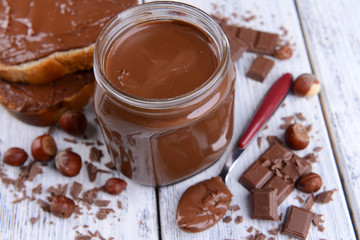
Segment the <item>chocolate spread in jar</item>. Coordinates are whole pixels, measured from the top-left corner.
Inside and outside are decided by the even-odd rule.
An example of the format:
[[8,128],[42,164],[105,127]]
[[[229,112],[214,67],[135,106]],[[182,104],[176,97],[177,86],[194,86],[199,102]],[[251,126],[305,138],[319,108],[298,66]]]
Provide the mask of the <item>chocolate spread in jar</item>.
[[115,1],[107,0],[38,0],[4,0],[0,2],[0,64],[14,65],[38,59],[57,51],[62,51],[77,48],[85,47],[94,43],[104,25],[113,17],[121,11],[137,4],[137,0],[119,0]]
[[208,37],[201,31],[188,23],[180,21],[164,21],[160,22],[152,22],[140,25],[130,30],[123,36],[119,40],[112,48],[106,64],[106,74],[110,81],[118,87],[127,93],[137,97],[148,98],[172,98],[189,92],[197,88],[208,79],[214,72],[217,65],[217,59],[214,48]]
[[228,208],[231,201],[232,195],[220,177],[216,177],[200,182],[188,188],[183,194],[178,204],[176,215],[177,226],[184,231],[194,233],[203,231],[208,229],[214,225],[223,218]]
[[[105,46],[109,46],[104,56],[99,55],[103,70],[106,74],[106,84],[111,83],[112,91],[106,90],[101,80],[96,88],[94,96],[94,109],[100,123],[108,149],[116,167],[126,176],[141,184],[159,186],[174,183],[186,178],[208,167],[219,159],[228,145],[232,137],[233,123],[234,86],[235,76],[234,67],[231,61],[220,61],[223,57],[211,38],[196,26],[184,21],[165,19],[141,23],[127,29],[119,36],[115,37],[116,41],[109,45],[104,41]],[[220,76],[212,79],[214,72],[218,71],[220,63],[224,67]],[[139,99],[145,103],[140,105],[133,104]],[[172,107],[162,107],[168,104],[173,104]],[[147,5],[138,5],[139,9]],[[102,77],[96,74],[97,80]],[[210,79],[214,84],[209,86]],[[131,100],[124,101],[124,97]],[[95,63],[95,74],[97,68]]]

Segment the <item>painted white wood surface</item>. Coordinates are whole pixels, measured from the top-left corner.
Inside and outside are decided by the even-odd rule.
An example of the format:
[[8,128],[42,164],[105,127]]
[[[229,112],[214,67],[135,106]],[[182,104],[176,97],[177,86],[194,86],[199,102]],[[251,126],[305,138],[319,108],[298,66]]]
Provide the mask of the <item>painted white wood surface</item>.
[[[278,110],[269,121],[267,130],[262,131],[257,135],[263,137],[263,142],[260,151],[257,145],[256,140],[252,141],[244,153],[240,156],[240,160],[231,175],[228,185],[234,196],[232,203],[240,206],[241,210],[235,213],[227,212],[234,218],[238,215],[244,216],[244,222],[240,224],[220,222],[212,228],[204,232],[196,234],[185,233],[176,227],[175,218],[177,203],[182,194],[190,185],[218,174],[221,168],[222,161],[203,172],[185,181],[175,185],[161,188],[159,196],[160,206],[161,232],[162,239],[242,239],[251,234],[246,231],[248,227],[252,226],[262,232],[269,237],[268,230],[278,226],[278,223],[258,220],[252,220],[249,216],[249,193],[236,181],[242,173],[268,146],[264,138],[269,135],[282,136],[283,132],[279,127],[283,122],[280,118],[292,115],[301,111],[307,120],[305,124],[313,124],[313,129],[311,133],[311,142],[307,149],[297,152],[301,157],[311,152],[314,147],[322,146],[323,150],[319,154],[319,162],[313,165],[313,170],[322,176],[323,182],[327,189],[339,189],[334,195],[334,201],[326,205],[317,205],[313,208],[314,212],[324,214],[325,224],[325,232],[319,232],[313,225],[309,232],[308,239],[355,239],[354,232],[344,196],[339,176],[329,140],[318,97],[308,98],[301,98],[289,95],[285,101],[286,106]],[[282,27],[288,30],[288,35],[284,38],[296,45],[293,57],[286,61],[276,60],[275,66],[264,83],[258,83],[245,77],[245,74],[256,54],[247,53],[236,63],[237,73],[236,117],[235,138],[239,137],[240,133],[246,125],[261,99],[274,81],[285,72],[291,72],[295,77],[302,73],[311,72],[309,61],[303,38],[295,4],[291,1],[272,0],[256,1],[235,0],[223,1],[207,1],[184,1],[198,7],[211,14],[218,13],[225,17],[230,17],[232,22],[261,30],[282,33]],[[301,192],[295,191],[279,206],[279,213],[285,213],[287,206],[293,205],[302,206],[294,197]],[[256,16],[254,20],[242,22],[241,17],[249,17]],[[276,239],[288,239],[288,236],[278,235]],[[216,3],[217,9],[213,8]]]
[[[276,60],[276,65],[263,84],[245,78],[245,74],[255,56],[250,53],[245,53],[242,59],[236,63],[238,78],[237,82],[235,138],[238,138],[264,94],[271,85],[282,73],[289,72],[296,76],[302,73],[311,71],[307,50],[309,50],[312,65],[323,84],[321,100],[330,117],[330,130],[336,132],[333,143],[337,152],[343,153],[345,163],[341,169],[346,184],[349,182],[354,195],[356,201],[356,182],[357,176],[355,164],[359,149],[343,146],[345,140],[352,139],[353,145],[357,141],[351,133],[360,133],[356,127],[353,132],[343,132],[347,123],[352,126],[344,113],[348,113],[342,107],[346,102],[354,110],[359,108],[351,102],[357,99],[355,90],[350,86],[356,86],[355,69],[347,69],[360,63],[355,48],[359,49],[359,30],[352,36],[343,53],[335,52],[334,45],[342,43],[343,34],[333,39],[307,34],[313,30],[313,24],[328,35],[338,30],[327,26],[328,17],[337,19],[336,11],[341,10],[342,3],[333,4],[329,1],[323,5],[313,5],[313,1],[297,1],[306,36],[310,49],[306,49],[296,7],[293,1],[271,0],[252,1],[240,0],[185,1],[197,6],[209,13],[219,12],[225,17],[231,17],[232,22],[267,31],[282,32],[281,27],[285,27],[288,31],[287,39],[296,44],[294,56],[290,60],[284,61]],[[105,221],[95,220],[96,207],[79,218],[61,219],[43,212],[35,202],[24,201],[14,205],[10,204],[14,199],[13,194],[1,184],[0,189],[0,239],[74,239],[76,230],[86,235],[88,230],[94,232],[98,230],[107,239],[157,239],[160,231],[161,239],[243,239],[250,234],[245,229],[252,226],[270,237],[266,231],[278,226],[276,222],[269,222],[249,219],[249,211],[248,192],[237,181],[238,177],[268,146],[264,139],[259,150],[256,141],[251,142],[232,173],[228,185],[234,195],[233,204],[238,204],[242,209],[236,213],[227,212],[234,218],[238,215],[244,216],[244,222],[238,225],[232,222],[227,224],[221,222],[212,228],[202,233],[196,234],[185,233],[178,229],[175,223],[175,213],[178,201],[185,189],[196,182],[215,176],[220,170],[224,159],[205,171],[178,184],[159,189],[159,199],[156,198],[155,189],[141,186],[127,179],[128,187],[118,198],[100,193],[99,199],[111,199],[111,205],[115,210],[117,215],[111,213]],[[307,239],[356,239],[346,203],[318,96],[305,99],[289,95],[285,101],[286,106],[278,110],[268,123],[269,129],[261,131],[258,135],[264,138],[269,135],[280,135],[284,132],[278,126],[284,122],[280,119],[301,111],[306,118],[305,124],[313,124],[311,145],[305,150],[296,152],[301,156],[311,152],[314,147],[322,146],[323,150],[319,154],[319,162],[313,165],[314,171],[320,174],[327,189],[339,189],[333,196],[334,201],[326,205],[317,205],[313,208],[314,212],[324,214],[325,224],[325,232],[319,232],[312,226]],[[12,146],[24,147],[30,153],[30,144],[34,137],[45,132],[47,128],[30,127],[16,120],[0,106],[0,154]],[[49,186],[59,183],[69,183],[75,180],[83,183],[86,189],[102,185],[109,175],[99,174],[95,183],[89,183],[85,166],[78,177],[68,179],[58,174],[53,165],[44,167],[44,173],[37,176],[33,182],[26,182],[26,186],[31,189],[41,182],[44,190]],[[72,147],[87,160],[90,147],[80,144],[75,145],[62,140],[67,134],[58,131],[53,135],[61,148]],[[100,132],[93,120],[94,115],[90,104],[85,110],[91,124],[89,140],[102,139]],[[301,205],[294,197],[300,193],[295,191],[278,209],[283,213],[290,204]],[[351,58],[347,65],[340,68],[337,64],[337,56],[345,57],[348,53]],[[360,18],[354,13],[354,19],[349,16],[341,20],[350,25]],[[9,177],[13,177],[19,173],[17,169],[5,167]],[[35,217],[40,213],[40,220],[32,226],[29,221],[30,217]],[[337,82],[339,87],[330,87],[325,79],[332,79]],[[342,96],[332,100],[336,88],[342,89]],[[241,20],[242,16],[248,17],[253,15],[257,17],[247,23]],[[102,163],[106,163],[109,157],[103,145],[101,148],[105,154]],[[321,8],[321,19],[314,19],[317,8]],[[120,210],[115,206],[118,199],[122,201],[124,207]],[[342,9],[351,9],[352,5],[345,4]],[[288,237],[280,235],[276,239],[288,239]],[[327,15],[327,8],[334,11]],[[214,3],[219,7],[216,11],[213,7]],[[353,208],[360,205],[354,201]],[[161,208],[157,211],[157,200]],[[160,224],[156,221],[159,213]],[[350,154],[352,162],[346,158]],[[353,1],[354,6],[358,6],[355,0]],[[40,198],[45,199],[45,193]],[[348,180],[355,176],[353,181]]]
[[314,1],[304,0],[299,0],[297,4],[308,48],[311,61],[314,71],[323,83],[323,87],[320,97],[328,127],[334,151],[347,196],[349,207],[351,211],[357,233],[360,234],[360,144],[359,138],[360,134],[360,84],[359,80],[360,74],[360,32],[359,23],[360,1],[356,0],[343,1],[337,0]]
[[[124,179],[128,182],[127,189],[118,196],[112,196],[103,192],[99,192],[98,199],[111,200],[109,207],[114,209],[116,213],[110,213],[105,220],[98,220],[95,216],[99,208],[94,205],[90,211],[83,207],[84,214],[76,218],[74,213],[69,219],[61,219],[49,213],[43,212],[35,201],[26,200],[16,204],[11,204],[15,199],[12,192],[14,188],[10,185],[7,190],[0,180],[0,240],[52,239],[57,240],[75,239],[76,231],[82,234],[89,235],[88,230],[94,233],[97,229],[105,239],[147,239],[158,239],[156,196],[154,188],[141,186],[127,179],[120,174],[111,174],[99,173],[94,183],[90,183],[85,164],[83,164],[80,174],[72,178],[62,176],[55,168],[53,160],[48,166],[42,168],[44,173],[39,175],[31,182],[26,182],[27,195],[31,196],[31,189],[42,183],[43,194],[35,197],[46,200],[46,189],[51,186],[59,184],[69,184],[67,194],[70,198],[69,193],[72,181],[76,181],[83,184],[83,189],[88,190],[95,187],[101,187],[109,177],[116,176]],[[0,106],[0,154],[10,147],[18,146],[25,149],[30,154],[30,146],[33,139],[47,131],[47,127],[35,127],[24,124],[13,117]],[[81,155],[83,161],[89,161],[89,154],[90,146],[85,146],[82,142],[99,140],[103,142],[100,130],[94,120],[95,117],[91,103],[84,109],[90,125],[87,129],[88,140],[77,138],[78,144],[66,142],[62,138],[74,138],[58,129],[53,135],[60,151],[71,146],[73,151]],[[6,166],[1,162],[0,166],[5,169],[8,176],[15,179],[19,172],[18,168]],[[105,153],[100,164],[93,163],[100,168],[108,170],[103,164],[107,163],[110,159],[105,146],[98,147]],[[31,217],[36,217],[40,214],[40,220],[33,225],[29,222]],[[118,199],[122,202],[123,208],[118,210],[117,203]],[[21,197],[21,193],[16,194]],[[30,163],[29,159],[26,164]]]

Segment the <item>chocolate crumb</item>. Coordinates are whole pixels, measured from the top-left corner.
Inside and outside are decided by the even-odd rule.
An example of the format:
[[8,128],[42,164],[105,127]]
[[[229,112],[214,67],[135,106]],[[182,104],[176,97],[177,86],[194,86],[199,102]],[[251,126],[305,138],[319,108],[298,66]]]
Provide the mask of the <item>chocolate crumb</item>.
[[53,187],[55,186],[50,186],[46,191],[46,192],[51,194],[53,196],[62,195],[66,195],[67,190],[68,186],[68,184],[60,185],[62,184],[57,184],[57,188]]
[[326,204],[332,201],[333,200],[332,197],[333,193],[337,190],[334,189],[334,190],[325,191],[316,195],[315,200],[318,203],[322,204]]
[[91,189],[87,191],[83,192],[82,196],[83,198],[82,200],[87,203],[89,204],[93,204],[93,203],[97,196],[97,193],[101,190],[98,188],[94,188],[92,189]]
[[[95,143],[90,141],[86,141],[88,142],[81,142],[86,146],[91,146],[95,145]],[[85,139],[86,139],[86,138],[85,137]]]
[[266,125],[265,126],[263,129],[263,130],[267,130],[269,127],[270,126]]
[[31,217],[30,219],[30,223],[33,225],[38,222],[39,218],[40,220],[40,215],[39,213],[37,217]]
[[96,217],[100,220],[101,220],[105,219],[108,215],[109,213],[114,212],[116,212],[111,208],[100,208],[100,210],[96,213]]
[[101,146],[105,144],[100,141],[101,140],[96,140],[96,144],[99,146]]
[[259,148],[261,148],[262,137],[258,137],[257,140],[258,149]]
[[325,228],[324,226],[320,224],[318,227],[318,231],[323,232],[324,232]]
[[229,206],[229,210],[236,212],[236,211],[240,210],[240,208],[238,204],[233,205]]
[[296,119],[295,116],[291,115],[292,116],[284,117],[280,118],[287,124],[291,124],[295,122]]
[[306,119],[300,111],[299,113],[295,113],[295,116],[301,121],[305,121]]
[[308,161],[312,163],[316,163],[317,161],[318,156],[313,153],[309,153],[311,154],[307,154],[304,158],[303,156],[303,159]]
[[283,124],[282,123],[279,127],[280,129],[284,129],[288,128],[291,124],[287,123]]
[[235,221],[234,219],[235,224],[239,224],[243,222],[243,216],[236,216]]
[[308,124],[310,125],[306,125],[305,128],[308,133],[312,130],[312,124]]
[[230,223],[232,221],[232,217],[230,216],[226,216],[223,218],[223,222],[226,223]]
[[286,104],[284,102],[281,106],[282,108],[286,107]]
[[298,195],[294,198],[297,199],[300,203],[304,203],[304,199],[300,196]]
[[42,184],[41,183],[39,184],[34,188],[32,190],[32,194],[41,194],[42,192]]
[[249,227],[246,231],[250,233],[252,232],[254,228],[252,227],[253,226]]
[[319,226],[320,223],[324,221],[321,219],[322,215],[314,213],[313,215],[313,219],[312,222],[314,226]]
[[32,181],[37,175],[43,173],[43,172],[40,166],[36,164],[31,164],[27,178],[28,181]]
[[96,179],[97,174],[98,170],[97,167],[90,162],[88,162],[87,165],[87,170],[90,182],[94,182]]
[[102,157],[103,157],[103,154],[101,150],[96,147],[95,148],[94,146],[90,148],[90,150],[89,157],[91,161],[100,162]]
[[122,202],[119,200],[118,199],[117,204],[118,208],[121,209],[122,209]]
[[57,127],[55,126],[50,126],[46,133],[46,134],[51,135],[57,130]]

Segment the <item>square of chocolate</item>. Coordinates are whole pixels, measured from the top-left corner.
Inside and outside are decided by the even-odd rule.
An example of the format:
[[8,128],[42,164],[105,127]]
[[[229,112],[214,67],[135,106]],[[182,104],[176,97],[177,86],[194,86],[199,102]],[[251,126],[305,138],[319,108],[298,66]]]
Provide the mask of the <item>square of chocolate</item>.
[[269,147],[259,158],[262,162],[269,160],[272,162],[274,162],[274,160],[279,159],[286,161],[287,159],[291,159],[293,155],[293,152],[286,148],[286,147],[279,143],[275,143]]
[[274,65],[274,61],[271,60],[262,56],[263,55],[258,55],[256,59],[253,62],[249,70],[246,75],[248,77],[257,81],[262,82],[263,82],[270,71]]
[[291,184],[287,182],[282,178],[278,176],[273,176],[262,188],[264,189],[269,188],[273,188],[277,190],[277,204],[280,205],[283,201],[294,189],[294,184]]
[[230,47],[231,57],[232,61],[234,62],[240,59],[243,54],[247,49],[247,45],[243,42],[234,36],[234,34],[225,32],[229,42]]
[[252,200],[252,213],[251,217],[254,219],[273,220],[278,220],[278,209],[276,193],[276,189],[272,188],[268,188],[270,189],[255,189],[251,190]]
[[273,55],[275,51],[275,48],[277,44],[279,36],[280,35],[266,32],[259,32],[257,43],[256,43],[254,51],[260,53],[264,54]]
[[260,188],[274,175],[272,171],[271,171],[267,168],[262,166],[260,161],[255,161],[241,176],[239,180],[239,181],[244,187],[250,191],[252,189],[256,189]]
[[292,205],[292,206],[288,207],[286,214],[285,220],[284,221],[282,233],[285,234],[302,239],[305,239],[308,233],[309,229],[311,223],[313,218],[313,214],[312,212],[302,208],[297,207]]
[[239,39],[245,43],[248,47],[249,48],[252,50],[254,49],[257,42],[258,37],[259,33],[258,31],[248,28],[240,28],[240,32],[238,34],[238,39]]

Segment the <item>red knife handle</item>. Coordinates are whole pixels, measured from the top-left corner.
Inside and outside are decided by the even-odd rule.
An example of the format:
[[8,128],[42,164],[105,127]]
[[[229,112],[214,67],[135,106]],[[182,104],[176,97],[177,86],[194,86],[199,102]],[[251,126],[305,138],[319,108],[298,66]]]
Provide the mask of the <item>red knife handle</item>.
[[239,145],[240,149],[244,149],[254,136],[270,117],[277,108],[288,93],[292,83],[292,76],[290,73],[286,73],[279,78],[268,91],[258,108],[253,117],[239,141]]

